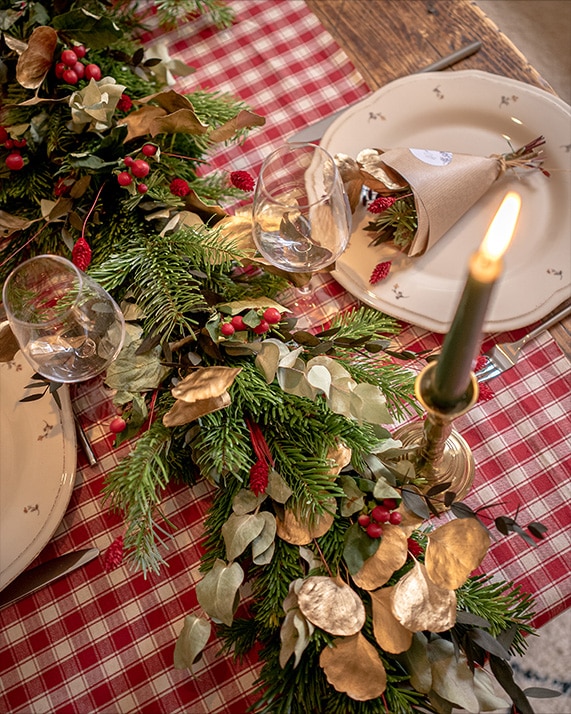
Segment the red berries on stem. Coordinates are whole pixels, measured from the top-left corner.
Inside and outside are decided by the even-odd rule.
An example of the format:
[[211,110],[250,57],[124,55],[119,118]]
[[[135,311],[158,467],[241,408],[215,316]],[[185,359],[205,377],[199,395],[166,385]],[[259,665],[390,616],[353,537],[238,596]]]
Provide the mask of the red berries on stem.
[[6,156],[5,164],[8,169],[16,171],[22,169],[24,165],[24,161],[21,155],[18,151],[14,151]]
[[85,68],[85,79],[89,81],[89,80],[93,79],[96,81],[101,80],[102,74],[100,67],[96,64],[88,64]]
[[375,505],[368,514],[366,510],[358,515],[357,522],[371,538],[381,538],[383,531],[383,524],[399,525],[402,521],[402,514],[395,509],[398,507],[398,500],[386,498],[380,503]]

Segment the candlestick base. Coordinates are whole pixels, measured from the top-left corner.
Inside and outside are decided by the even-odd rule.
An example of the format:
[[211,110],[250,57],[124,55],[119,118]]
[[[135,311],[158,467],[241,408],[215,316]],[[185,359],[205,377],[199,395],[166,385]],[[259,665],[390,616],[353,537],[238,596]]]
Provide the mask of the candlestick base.
[[[461,500],[468,492],[472,485],[475,471],[473,455],[469,446],[462,436],[454,430],[452,424],[455,419],[464,414],[476,403],[478,396],[478,382],[472,373],[470,385],[466,393],[458,404],[445,410],[438,407],[432,402],[432,378],[436,363],[430,363],[418,376],[415,386],[416,395],[426,412],[426,418],[422,421],[416,421],[402,426],[394,432],[394,438],[398,439],[407,447],[418,446],[417,452],[414,460],[416,475],[426,480],[425,492],[437,485],[449,483],[448,491],[454,492],[456,501]],[[448,510],[443,502],[436,502],[435,507],[441,511]]]

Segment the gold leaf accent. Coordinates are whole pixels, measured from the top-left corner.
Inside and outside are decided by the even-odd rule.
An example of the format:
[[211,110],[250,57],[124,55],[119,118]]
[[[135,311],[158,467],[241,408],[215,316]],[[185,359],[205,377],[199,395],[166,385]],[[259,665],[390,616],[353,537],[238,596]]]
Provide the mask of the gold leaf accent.
[[428,536],[428,545],[426,550],[425,563],[427,573],[432,582],[444,589],[455,590],[463,584],[474,569],[480,565],[489,548],[490,538],[485,528],[475,519],[459,519],[450,521],[431,532]]
[[12,360],[20,348],[18,343],[8,323],[6,323],[0,327],[0,363],[8,362]]
[[375,590],[383,585],[388,581],[395,571],[402,567],[407,559],[407,537],[405,533],[400,527],[387,524],[383,526],[383,535],[379,546],[374,554],[366,560],[360,570],[352,576],[357,587],[367,590]]
[[382,695],[386,688],[386,672],[376,648],[360,633],[349,637],[334,639],[331,647],[326,647],[322,650],[319,661],[328,681],[337,691],[346,693],[350,698],[359,701],[364,701],[376,698]]
[[371,592],[373,628],[375,638],[380,647],[387,652],[394,654],[398,654],[407,651],[410,647],[412,643],[413,633],[402,625],[393,615],[391,607],[391,598],[395,587],[388,587]]
[[168,427],[180,426],[191,422],[205,415],[229,406],[231,402],[231,398],[228,392],[225,392],[221,395],[214,398],[199,400],[189,404],[181,400],[177,400],[171,409],[163,416],[163,424]]
[[316,626],[334,635],[350,636],[360,631],[365,622],[366,614],[362,600],[351,587],[339,579],[323,576],[313,576],[305,579],[298,593],[298,604],[301,611],[306,618]]
[[326,454],[326,458],[335,462],[336,466],[331,469],[330,473],[333,475],[338,475],[343,468],[351,462],[352,450],[343,443],[339,443],[338,445],[329,448]]
[[52,27],[40,26],[33,31],[30,37],[27,48],[23,51],[18,60],[16,68],[16,78],[19,84],[28,89],[35,89],[40,86],[53,63],[53,58],[58,39],[57,33]]
[[240,372],[242,368],[232,368],[219,366],[201,368],[192,372],[175,386],[171,391],[173,397],[187,403],[192,403],[196,401],[209,399],[221,396],[232,384],[235,378]]
[[406,628],[413,632],[428,630],[434,632],[440,632],[450,629],[456,622],[456,593],[452,590],[443,589],[434,584],[429,578],[424,565],[417,562],[412,570],[402,577],[394,588],[392,596],[392,612],[399,622]]
[[[325,534],[330,528],[333,523],[334,517],[333,513],[326,512],[321,515],[316,517],[313,523],[309,524],[307,518],[298,515],[295,511],[290,508],[285,508],[283,515],[279,514],[276,515],[277,529],[277,535],[283,540],[294,545],[306,545],[312,542],[313,539],[318,538]],[[328,500],[325,505],[328,510],[333,511],[336,509],[336,501],[334,498]]]
[[220,142],[228,140],[234,137],[236,133],[244,129],[265,125],[265,118],[248,110],[241,110],[236,116],[224,124],[211,131],[209,138],[215,142]]

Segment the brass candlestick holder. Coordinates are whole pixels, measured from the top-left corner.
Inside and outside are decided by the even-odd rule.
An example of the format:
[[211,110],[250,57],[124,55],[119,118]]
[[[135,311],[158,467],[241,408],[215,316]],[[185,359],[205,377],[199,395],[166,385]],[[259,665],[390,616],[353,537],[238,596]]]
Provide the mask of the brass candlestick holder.
[[[474,477],[474,460],[470,447],[460,434],[453,429],[453,421],[471,409],[477,400],[479,391],[476,377],[472,373],[469,387],[462,399],[454,407],[443,409],[434,404],[432,381],[436,363],[430,363],[418,376],[415,383],[415,394],[426,412],[426,418],[402,426],[395,431],[394,438],[401,440],[402,444],[407,447],[418,446],[415,462],[416,475],[425,478],[427,483],[425,491],[438,484],[450,483],[448,490],[456,494],[455,500],[461,500],[471,488]],[[446,508],[443,504],[440,511]]]

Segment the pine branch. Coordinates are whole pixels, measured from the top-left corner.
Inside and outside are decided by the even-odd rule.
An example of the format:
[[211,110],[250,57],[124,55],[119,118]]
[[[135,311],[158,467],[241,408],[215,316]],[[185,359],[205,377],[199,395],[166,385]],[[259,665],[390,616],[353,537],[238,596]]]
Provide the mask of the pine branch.
[[186,18],[186,16],[196,14],[210,14],[213,23],[218,27],[222,29],[228,27],[232,24],[234,17],[234,12],[220,0],[159,0],[156,4],[160,24],[167,28],[172,28],[176,27],[177,23]]

